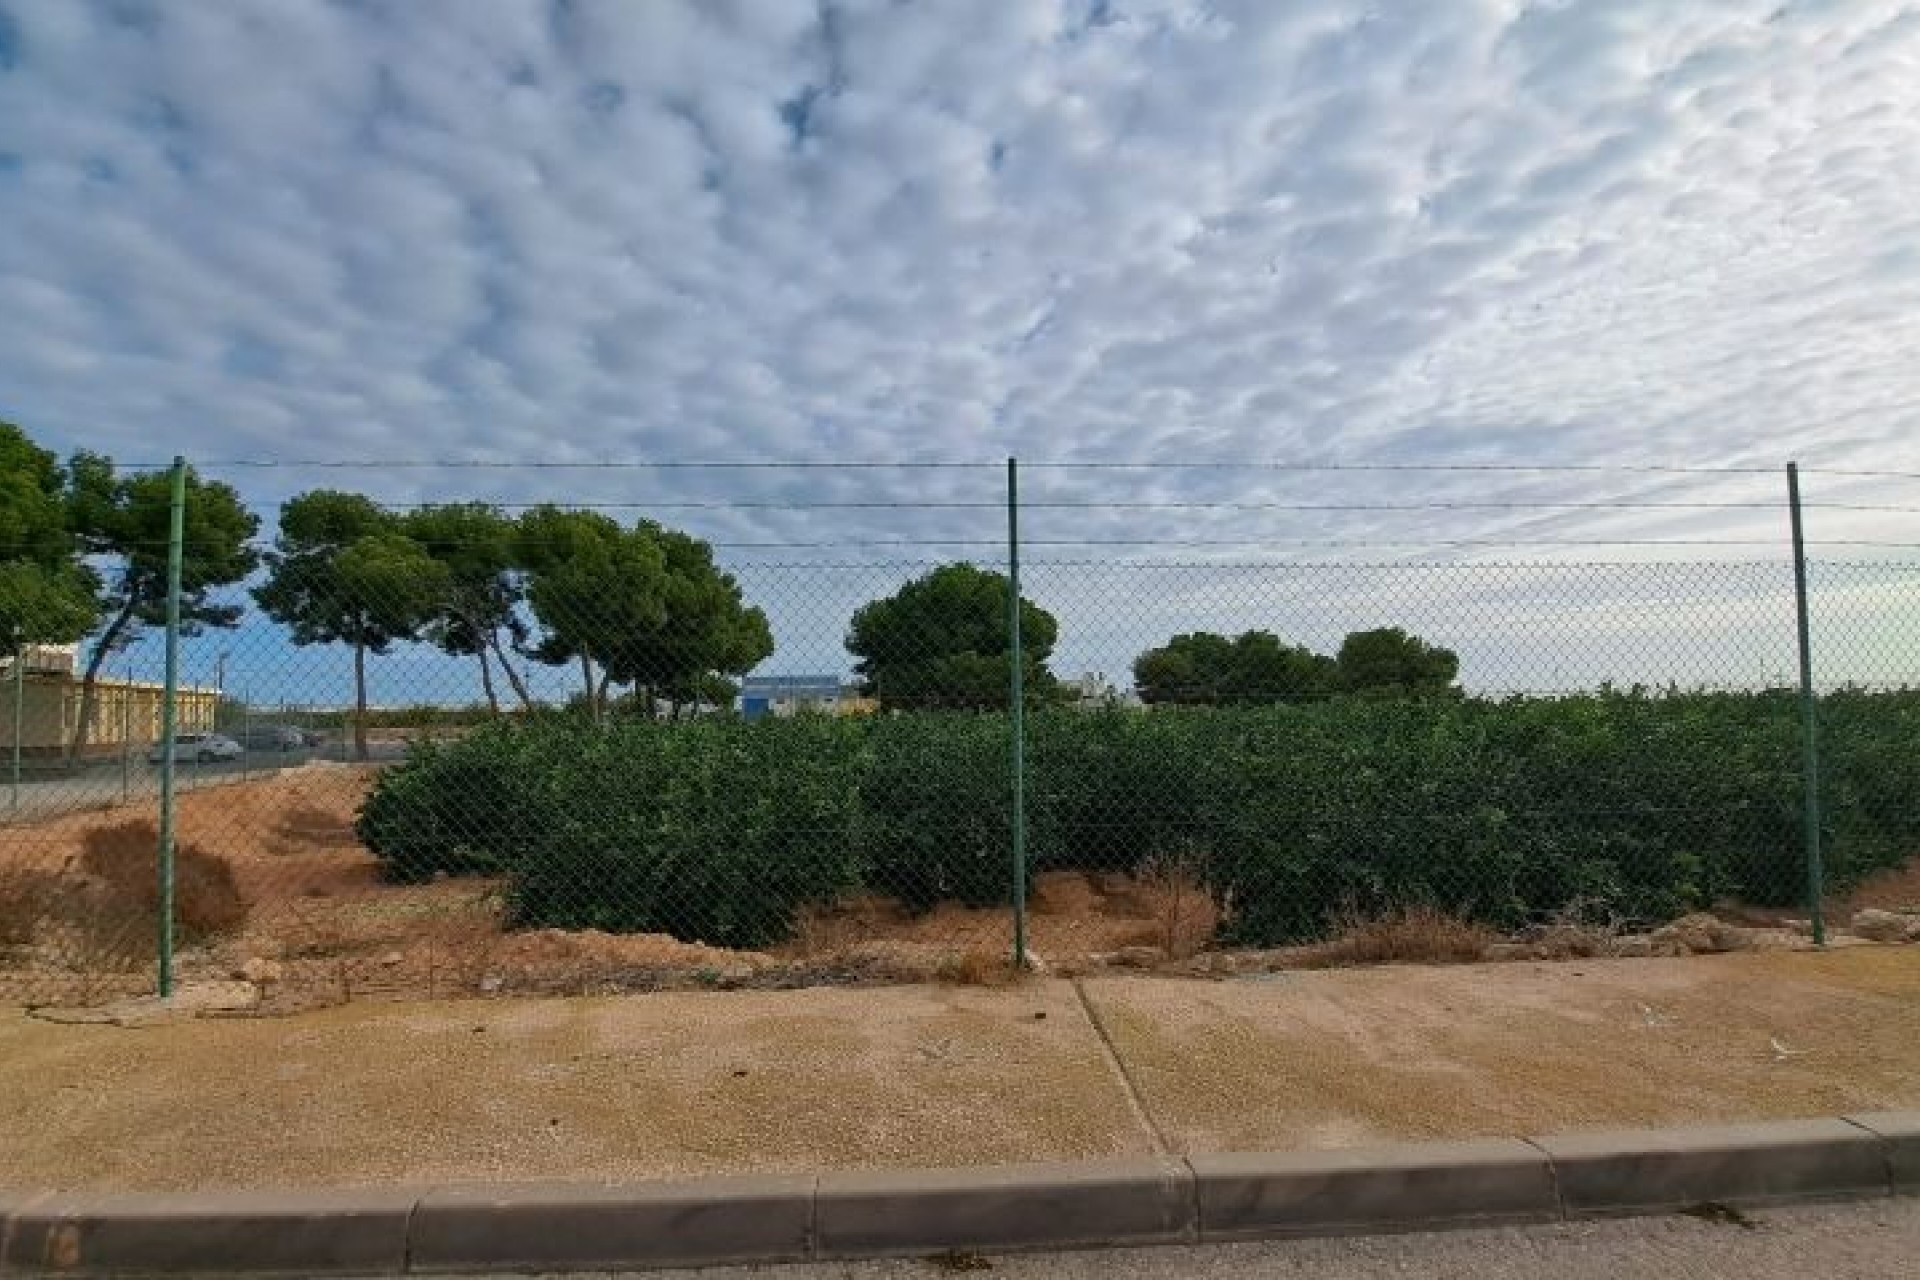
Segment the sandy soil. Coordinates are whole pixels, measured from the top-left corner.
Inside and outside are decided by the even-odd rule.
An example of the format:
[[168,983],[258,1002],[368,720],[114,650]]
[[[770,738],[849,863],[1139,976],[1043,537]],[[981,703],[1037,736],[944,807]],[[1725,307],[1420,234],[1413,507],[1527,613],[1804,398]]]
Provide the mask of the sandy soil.
[[[0,1013],[0,1169],[13,1187],[153,1188],[551,1177],[620,1179],[860,1165],[939,1165],[1148,1152],[1364,1145],[1381,1140],[1544,1132],[1582,1127],[1783,1117],[1920,1106],[1920,948],[1866,947],[1826,954],[1766,953],[1685,959],[1352,970],[1206,983],[1160,978],[1037,980],[997,990],[926,986],[663,994],[642,998],[355,1004],[281,1019],[206,1019],[137,1029],[50,1023],[19,1012]],[[1095,1012],[1140,1089],[1147,1121],[1135,1112],[1086,1008]]]
[[1865,947],[1825,953],[1764,952],[1667,960],[1603,960],[1494,966],[1402,967],[1263,975],[1258,981],[1179,986],[1148,979],[1089,980],[1116,1044],[1131,1063],[1149,1110],[1178,1147],[1189,1150],[1359,1145],[1378,1141],[1800,1115],[1920,1106],[1920,948]]
[[15,1012],[0,1015],[0,1184],[160,1188],[224,1185],[543,1178],[623,1178],[872,1163],[965,1163],[1145,1152],[1147,1139],[1132,1125],[1120,1087],[1069,986],[1056,984],[1001,991],[928,987],[660,994],[646,997],[411,1004],[361,1003],[279,1019],[206,1020],[140,1029],[52,1024]]

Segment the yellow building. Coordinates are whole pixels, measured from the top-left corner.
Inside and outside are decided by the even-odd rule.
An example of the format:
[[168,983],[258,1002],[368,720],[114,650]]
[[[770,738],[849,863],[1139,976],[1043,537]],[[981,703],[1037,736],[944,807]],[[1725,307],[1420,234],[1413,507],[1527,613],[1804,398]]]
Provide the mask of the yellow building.
[[[73,650],[63,647],[29,647],[23,656],[25,668],[16,675],[12,658],[0,658],[0,759],[10,756],[14,747],[16,692],[17,687],[19,733],[22,759],[42,762],[64,758],[80,724],[81,682],[73,667]],[[128,747],[143,750],[159,740],[164,685],[104,675],[96,679],[85,752],[87,756],[116,756]],[[218,697],[214,689],[182,686],[176,694],[177,732],[208,731],[213,727]]]

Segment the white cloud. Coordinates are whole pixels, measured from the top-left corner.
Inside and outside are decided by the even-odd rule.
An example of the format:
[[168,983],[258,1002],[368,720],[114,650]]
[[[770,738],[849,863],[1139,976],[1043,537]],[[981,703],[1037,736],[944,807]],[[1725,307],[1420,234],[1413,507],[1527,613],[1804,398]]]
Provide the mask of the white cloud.
[[[1920,217],[1920,24],[1894,2],[1604,2],[1415,5],[1220,3],[629,4],[590,0],[381,6],[299,0],[152,5],[0,0],[7,17],[0,97],[0,409],[48,440],[131,456],[922,458],[1286,458],[1517,462],[1814,462],[1897,467],[1920,426]],[[512,497],[626,497],[640,480],[369,473],[360,480],[397,498],[464,486]],[[716,533],[905,532],[904,517],[711,517]],[[1314,520],[1328,534],[1498,533],[1513,519],[1457,514],[1421,523],[1378,515]],[[1039,482],[1134,495],[1209,492],[1206,477],[1061,475]],[[958,477],[808,477],[809,492],[950,493]],[[787,478],[697,478],[715,494],[776,492]],[[1377,480],[1295,482],[1284,493],[1380,493]],[[1528,522],[1534,530],[1612,529],[1587,515]],[[248,478],[266,499],[315,477]],[[1487,486],[1436,476],[1421,491],[1443,497]]]

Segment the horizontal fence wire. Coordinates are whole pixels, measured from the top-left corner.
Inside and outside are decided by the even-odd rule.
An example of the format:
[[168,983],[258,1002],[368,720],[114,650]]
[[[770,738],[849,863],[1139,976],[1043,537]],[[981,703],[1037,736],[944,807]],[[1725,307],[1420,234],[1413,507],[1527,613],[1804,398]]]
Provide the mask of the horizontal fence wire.
[[[161,764],[176,774],[172,963],[182,982],[250,982],[268,1010],[359,999],[928,980],[993,981],[1007,975],[1017,930],[1032,961],[1068,974],[1128,963],[1192,970],[1238,954],[1310,957],[1368,922],[1436,912],[1481,945],[1572,926],[1644,937],[1701,908],[1775,925],[1920,893],[1920,520],[1900,473],[1803,472],[1879,487],[1809,494],[1807,579],[1813,682],[1801,689],[1784,490],[1776,469],[1057,462],[1028,466],[1014,658],[1003,464],[327,462],[195,461],[185,523],[178,682],[164,678],[166,532],[129,524],[74,549],[83,611],[17,586],[44,546],[0,543],[0,996],[26,1003],[91,1004],[155,989]],[[277,477],[248,520],[208,520],[222,471]],[[1818,798],[1826,899],[1809,903],[1803,816]],[[612,489],[569,493],[515,473],[609,472]],[[489,478],[454,496],[389,474],[437,469]],[[1809,699],[1820,733],[1820,777],[1801,767]],[[1592,493],[1603,472],[1650,481],[1611,497]],[[1025,766],[1011,772],[1017,664]],[[1307,477],[1276,493],[1271,472]]]

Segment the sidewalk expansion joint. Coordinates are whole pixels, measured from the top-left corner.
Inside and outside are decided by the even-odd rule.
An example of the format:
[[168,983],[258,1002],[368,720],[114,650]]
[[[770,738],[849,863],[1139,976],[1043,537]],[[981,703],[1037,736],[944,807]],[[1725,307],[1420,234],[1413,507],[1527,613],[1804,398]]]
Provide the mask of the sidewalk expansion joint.
[[1148,1105],[1130,1066],[1118,1050],[1099,1012],[1085,989],[1082,978],[1074,977],[1071,984],[1084,1014],[1103,1048],[1110,1066],[1117,1076],[1134,1118],[1148,1138],[1152,1154],[1159,1156],[1172,1155],[1172,1147]]

